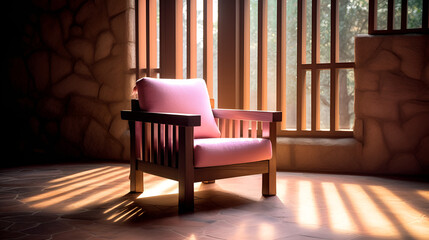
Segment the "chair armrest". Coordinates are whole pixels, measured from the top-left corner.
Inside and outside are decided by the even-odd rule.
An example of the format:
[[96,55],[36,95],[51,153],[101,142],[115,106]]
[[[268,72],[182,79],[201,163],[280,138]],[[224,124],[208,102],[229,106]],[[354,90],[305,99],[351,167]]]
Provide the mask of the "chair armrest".
[[184,126],[201,126],[201,119],[200,115],[191,114],[171,113],[159,113],[140,111],[135,111],[125,110],[121,112],[121,117],[123,120],[136,121],[148,122],[155,123],[175,125]]
[[272,122],[280,122],[282,119],[282,112],[278,111],[262,111],[248,110],[226,109],[213,109],[213,113],[215,118],[231,119],[238,120],[251,120],[255,121]]

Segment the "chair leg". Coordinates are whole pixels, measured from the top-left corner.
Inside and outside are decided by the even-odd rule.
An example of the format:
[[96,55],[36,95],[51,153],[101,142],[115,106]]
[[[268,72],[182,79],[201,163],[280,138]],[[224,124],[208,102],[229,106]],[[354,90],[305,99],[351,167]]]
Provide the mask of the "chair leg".
[[194,186],[193,179],[189,178],[185,178],[184,180],[180,181],[179,182],[179,213],[184,213],[193,212],[194,210]]
[[144,185],[143,172],[135,169],[134,170],[131,166],[130,175],[130,192],[143,192],[144,190]]
[[273,167],[273,164],[270,164],[269,167],[269,171],[268,173],[264,173],[262,177],[262,194],[265,196],[272,196],[276,195],[276,169],[275,164]]

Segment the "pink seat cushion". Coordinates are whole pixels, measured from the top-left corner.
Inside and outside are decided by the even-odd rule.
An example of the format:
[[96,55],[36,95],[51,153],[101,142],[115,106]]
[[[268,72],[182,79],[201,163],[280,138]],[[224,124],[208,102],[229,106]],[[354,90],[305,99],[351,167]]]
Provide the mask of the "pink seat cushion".
[[140,108],[145,111],[154,112],[176,113],[195,114],[201,115],[201,126],[195,127],[194,130],[194,138],[216,138],[220,137],[220,133],[215,121],[210,104],[210,101],[206,85],[204,79],[185,79],[181,80],[177,79],[168,79],[142,78],[136,82]]
[[204,139],[194,139],[194,167],[203,167],[227,165],[258,161],[271,159],[272,155],[271,140],[259,138],[208,138]]

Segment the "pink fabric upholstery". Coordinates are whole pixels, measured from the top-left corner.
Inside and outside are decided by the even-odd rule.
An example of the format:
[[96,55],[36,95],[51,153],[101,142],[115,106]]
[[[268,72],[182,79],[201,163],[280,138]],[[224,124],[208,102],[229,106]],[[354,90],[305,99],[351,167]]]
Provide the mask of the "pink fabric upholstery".
[[266,160],[271,159],[272,155],[272,149],[270,140],[259,138],[208,138],[204,139],[194,139],[194,167],[204,167],[226,165]]
[[203,79],[167,79],[143,78],[136,82],[138,93],[140,108],[143,110],[153,112],[179,113],[192,114],[197,114],[201,115],[201,126],[195,127],[194,130],[194,138],[216,138],[220,137],[220,133],[215,121],[210,105],[210,101],[205,82]]

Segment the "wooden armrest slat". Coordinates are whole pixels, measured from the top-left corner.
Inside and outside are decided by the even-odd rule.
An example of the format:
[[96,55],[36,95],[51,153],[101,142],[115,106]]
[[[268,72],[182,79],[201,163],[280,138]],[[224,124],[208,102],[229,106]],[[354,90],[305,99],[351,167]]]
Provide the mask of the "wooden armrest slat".
[[255,121],[274,122],[280,122],[282,119],[282,113],[278,111],[260,111],[248,110],[226,109],[213,109],[213,113],[215,118],[233,119],[236,120],[251,120]]
[[167,113],[159,113],[139,111],[134,111],[126,110],[121,112],[121,118],[124,120],[138,121],[155,123],[175,125],[184,126],[201,126],[201,119],[200,115],[192,114]]

